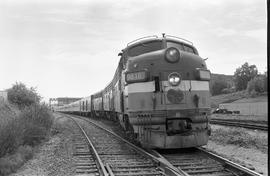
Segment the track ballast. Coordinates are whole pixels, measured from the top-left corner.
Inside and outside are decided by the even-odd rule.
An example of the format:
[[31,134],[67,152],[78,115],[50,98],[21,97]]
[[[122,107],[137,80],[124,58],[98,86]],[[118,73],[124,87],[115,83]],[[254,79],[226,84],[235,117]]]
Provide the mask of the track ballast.
[[[154,156],[139,148],[120,137],[107,131],[98,125],[88,120],[81,118],[75,118],[68,115],[64,115],[73,119],[80,127],[84,132],[87,137],[91,143],[91,146],[100,160],[105,169],[105,175],[116,176],[165,176],[169,175],[176,176],[180,176],[179,171],[174,167],[161,162]],[[78,137],[78,141],[82,139],[81,137]]]
[[268,131],[268,125],[266,124],[259,123],[259,122],[257,123],[253,121],[254,122],[248,121],[239,120],[229,119],[211,119],[210,123],[213,124],[223,125],[228,126],[233,126],[246,128],[251,129],[259,130]]
[[109,175],[127,176],[160,175],[180,175],[187,176],[191,175],[216,176],[260,176],[260,174],[215,154],[211,153],[200,147],[196,148],[172,150],[160,150],[152,154],[148,153],[123,139],[91,121],[91,120],[83,118],[78,119],[77,115],[76,121],[80,124],[85,131],[86,134],[93,143],[94,148],[95,148]]

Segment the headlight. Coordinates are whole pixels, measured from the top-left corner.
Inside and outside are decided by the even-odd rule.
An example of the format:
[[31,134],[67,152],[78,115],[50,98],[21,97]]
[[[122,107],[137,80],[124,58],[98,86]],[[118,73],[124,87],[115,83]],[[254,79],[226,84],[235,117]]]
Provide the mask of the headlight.
[[181,81],[181,77],[180,76],[177,72],[175,72],[171,73],[168,77],[168,79],[169,83],[173,86],[175,86],[179,85],[180,81]]
[[211,74],[209,70],[197,69],[197,75],[198,79],[203,80],[210,80],[211,76]]
[[178,50],[176,48],[172,47],[170,48],[168,48],[165,53],[165,58],[168,62],[173,63],[178,62],[180,58],[180,54]]
[[148,77],[148,75],[146,71],[141,71],[137,72],[134,72],[126,73],[126,77],[125,78],[127,83],[141,82],[146,81],[147,81]]

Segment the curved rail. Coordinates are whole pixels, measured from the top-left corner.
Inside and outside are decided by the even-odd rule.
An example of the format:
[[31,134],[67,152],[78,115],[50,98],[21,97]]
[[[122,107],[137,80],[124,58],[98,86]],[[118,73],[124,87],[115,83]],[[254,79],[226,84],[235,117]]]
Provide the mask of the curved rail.
[[243,127],[244,128],[260,130],[268,131],[268,125],[266,124],[261,124],[253,122],[247,122],[238,120],[220,119],[211,119],[210,122],[211,124],[215,124],[229,126]]
[[223,157],[217,155],[204,149],[201,147],[197,148],[197,149],[206,154],[210,157],[220,162],[224,165],[224,167],[228,168],[232,170],[234,170],[234,172],[239,172],[244,174],[248,176],[262,176],[262,175],[245,167],[242,166],[227,159]]
[[222,157],[212,153],[200,147],[196,148],[177,150],[163,151],[159,152],[160,157],[162,157],[170,163],[179,169],[185,172],[187,176],[194,175],[201,175],[214,176],[218,175],[235,176],[262,176],[262,175],[240,165],[230,161]]
[[[145,156],[146,156],[156,162],[156,166],[159,166],[164,172],[160,175],[180,175],[184,176],[197,175],[213,175],[240,176],[244,175],[251,176],[262,176],[262,175],[222,157],[208,151],[201,147],[189,149],[171,150],[163,150],[163,153],[161,152],[152,151],[151,153],[147,152],[141,148],[138,147],[119,136],[111,131],[88,119],[83,118],[79,116],[74,116],[88,122],[105,131],[113,135],[119,140],[124,142],[138,152]],[[106,168],[110,176],[111,175],[115,174],[115,168],[106,162]],[[147,165],[144,166],[147,167]]]
[[83,134],[83,135],[87,141],[89,145],[89,146],[91,149],[100,167],[100,170],[103,176],[107,176],[109,175],[105,168],[105,167],[96,150],[92,142],[89,138],[84,130],[77,121],[72,118],[70,118],[80,129]]
[[[169,163],[167,163],[163,160],[138,147],[119,136],[110,130],[106,129],[92,121],[78,116],[72,116],[71,118],[75,117],[81,120],[86,121],[92,124],[96,128],[91,133],[90,138],[95,138],[93,139],[97,142],[93,142],[97,149],[100,148],[103,150],[97,150],[101,157],[101,160],[106,162],[106,168],[110,176],[111,175],[153,175],[158,176],[156,175],[182,176],[186,174],[180,171]],[[109,145],[110,149],[112,148],[116,150],[110,151],[112,154],[104,152],[109,149],[97,143],[98,142],[102,143],[101,140],[106,140]],[[119,144],[119,142],[124,143],[120,145],[120,148],[124,148],[129,147],[128,152],[124,149],[119,150],[118,146],[114,143]],[[119,161],[119,157],[126,157],[125,163]],[[113,157],[113,153],[117,154]],[[103,137],[101,139],[98,135]],[[113,159],[113,162],[109,162]],[[70,116],[69,114],[65,116]]]

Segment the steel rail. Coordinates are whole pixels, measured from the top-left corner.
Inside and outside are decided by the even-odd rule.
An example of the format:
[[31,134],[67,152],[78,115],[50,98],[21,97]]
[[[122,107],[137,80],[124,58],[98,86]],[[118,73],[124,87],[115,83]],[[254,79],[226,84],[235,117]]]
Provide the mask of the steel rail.
[[211,119],[210,122],[212,124],[217,124],[230,126],[234,126],[246,128],[253,129],[268,131],[268,126],[264,125],[256,124],[248,122],[235,121],[231,120],[219,119]]
[[210,157],[214,159],[215,160],[217,160],[225,165],[225,167],[230,168],[228,169],[232,169],[236,171],[240,171],[244,173],[245,175],[250,176],[264,176],[260,174],[247,168],[242,166],[227,159],[223,157],[217,155],[211,152],[206,150],[201,147],[198,147],[197,149],[208,155]]
[[[69,117],[70,119],[74,121],[76,125],[80,128],[81,132],[83,133],[85,138],[87,139],[88,143],[90,146],[90,147],[92,150],[97,160],[99,165],[101,168],[102,174],[105,176],[109,176],[108,172],[107,172],[103,163],[96,150],[92,142],[88,137],[85,131],[84,130],[77,121],[72,118],[74,117]],[[66,116],[68,116],[67,114]]]
[[206,150],[201,147],[196,147],[198,148],[192,148],[195,150],[181,152],[180,154],[179,151],[178,151],[167,153],[163,151],[162,154],[157,151],[154,151],[155,155],[157,155],[162,158],[167,162],[172,164],[179,169],[186,173],[185,175],[187,176],[194,175],[219,175],[242,176],[262,176],[262,175],[245,167],[242,166],[231,161]]
[[[137,151],[147,156],[157,162],[162,169],[163,169],[165,174],[174,176],[176,175],[189,176],[189,174],[185,171],[181,170],[181,168],[175,166],[169,161],[157,152],[151,152],[155,154],[152,154],[138,147],[111,131],[94,122],[89,119],[85,119],[85,118],[78,116],[74,117],[79,118],[88,122],[103,130],[104,130],[113,135],[130,146]],[[222,164],[223,167],[229,170],[234,173],[238,173],[236,175],[258,176],[262,176],[262,175],[258,173],[240,165],[231,161],[206,150],[201,147],[197,147],[196,150],[203,153],[204,154],[217,162]],[[107,163],[106,167],[108,171],[112,173],[112,172],[109,165]]]
[[81,118],[83,117],[72,115],[74,116],[81,119],[86,121],[107,132],[111,134],[117,138],[118,138],[118,140],[122,141],[131,147],[138,152],[145,156],[146,156],[154,161],[163,169],[165,174],[171,176],[186,176],[188,175],[184,172],[175,167],[171,164],[165,161],[161,158],[159,158],[155,156],[141,148],[140,148],[126,140],[127,139],[124,139],[118,135],[111,131],[92,121],[89,119]]

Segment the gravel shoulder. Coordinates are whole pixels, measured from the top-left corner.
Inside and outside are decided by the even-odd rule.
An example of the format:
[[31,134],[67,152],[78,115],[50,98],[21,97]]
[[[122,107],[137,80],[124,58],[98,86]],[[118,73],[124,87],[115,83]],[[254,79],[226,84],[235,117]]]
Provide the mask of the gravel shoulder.
[[55,115],[56,119],[55,121],[54,128],[56,134],[50,137],[48,141],[36,147],[34,155],[32,159],[27,162],[15,173],[10,176],[37,176],[35,175],[44,176],[56,176],[54,175],[63,176],[75,175],[75,164],[73,154],[73,147],[72,143],[74,137],[72,129],[74,125],[71,121],[66,118],[62,118],[58,115]]
[[246,129],[234,127],[229,127],[217,125],[211,125],[212,129],[212,134],[208,143],[204,148],[239,164],[249,168],[264,175],[268,175],[268,136],[267,132]]
[[[268,136],[267,132],[263,132],[251,130],[246,130],[242,131],[237,128],[231,127],[227,127],[216,125],[212,125],[212,135],[208,143],[205,148],[226,158],[252,169],[265,175],[268,175],[267,165],[268,157]],[[40,175],[75,175],[75,160],[73,156],[73,148],[72,144],[74,139],[72,128],[75,128],[74,124],[66,118],[61,118],[61,115],[55,114],[57,121],[56,119],[55,128],[60,131],[51,137],[47,142],[37,147],[34,157],[30,160],[14,174],[11,176],[31,175],[29,176]],[[123,137],[127,138],[128,136],[117,123],[104,119],[90,119]],[[240,139],[231,136],[239,133],[244,134],[239,137]],[[233,142],[235,141],[241,141],[239,142]]]
[[[234,127],[228,127],[216,125],[212,125],[212,135],[208,143],[204,148],[212,152],[222,156],[232,161],[249,168],[264,175],[268,175],[268,167],[267,163],[268,159],[268,136],[267,132],[262,131],[250,130],[242,128],[241,129]],[[106,119],[97,119],[91,118],[91,120],[108,129],[127,139],[128,136],[125,134],[119,124],[113,122]],[[134,142],[130,138],[129,141]]]

